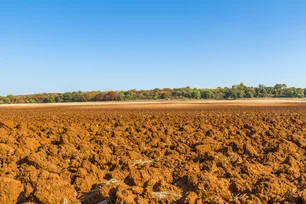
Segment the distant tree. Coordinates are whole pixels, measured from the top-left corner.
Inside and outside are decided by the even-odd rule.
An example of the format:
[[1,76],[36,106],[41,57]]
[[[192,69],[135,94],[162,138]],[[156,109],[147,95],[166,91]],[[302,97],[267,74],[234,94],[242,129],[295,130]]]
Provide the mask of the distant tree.
[[254,98],[255,97],[255,93],[256,93],[254,88],[252,87],[248,87],[245,92],[245,97],[248,98]]
[[161,90],[160,93],[160,98],[163,99],[167,99],[171,98],[173,90],[172,92],[172,89],[166,88],[165,88]]
[[0,103],[41,103],[60,102],[83,101],[110,101],[121,100],[119,101],[130,100],[147,99],[151,100],[162,99],[182,99],[186,98],[199,99],[201,98],[206,99],[227,99],[250,98],[257,97],[255,98],[272,97],[288,97],[293,98],[297,97],[301,98],[306,97],[306,88],[300,88],[290,87],[288,88],[286,84],[277,84],[274,86],[265,86],[261,84],[257,87],[249,87],[242,83],[229,87],[220,88],[222,87],[211,89],[202,89],[192,88],[188,86],[183,88],[176,88],[172,89],[168,88],[161,89],[157,88],[152,90],[135,90],[135,89],[127,91],[114,91],[104,92],[98,91],[84,92],[80,91],[76,92],[56,93],[49,93],[26,95],[20,95],[16,96],[10,95],[6,97],[0,97]]
[[264,87],[265,89],[265,85],[263,84],[259,84],[258,87],[259,88],[263,89]]
[[124,101],[125,99],[125,95],[123,91],[121,91],[120,93],[119,91],[118,98],[120,101]]
[[42,102],[45,103],[49,103],[50,101],[48,97],[45,97]]
[[285,97],[291,97],[295,96],[295,89],[291,87],[292,88],[287,88],[284,93],[285,95]]
[[92,100],[93,97],[93,93],[89,92],[87,92],[82,95],[83,96],[83,100],[85,101],[89,101]]
[[174,90],[173,88],[172,97],[175,98],[183,98],[184,96],[184,92],[182,88],[175,88]]
[[11,102],[11,101],[8,97],[4,97],[3,100],[4,103],[6,104],[10,104]]
[[206,94],[207,94],[207,99],[215,99],[216,98],[215,93],[213,90],[208,90]]
[[232,91],[231,95],[233,99],[242,98],[246,97],[245,96],[245,92],[246,86],[242,83],[238,84],[240,85],[233,85],[232,87]]
[[191,93],[191,97],[194,99],[200,99],[201,98],[201,94],[200,90],[196,89],[193,89]]
[[55,102],[59,103],[63,101],[63,95],[61,94],[57,94],[59,95],[55,96]]
[[202,98],[205,99],[214,99],[215,97],[215,95],[213,91],[211,90],[207,90],[207,89],[203,91],[202,94]]
[[268,94],[266,88],[263,84],[261,84],[257,87],[259,88],[255,88],[256,93],[256,97],[263,98],[263,97],[267,97]]
[[274,89],[286,89],[287,87],[287,85],[285,84],[276,84],[274,87]]
[[114,91],[109,91],[111,92],[107,92],[104,96],[104,101],[114,101],[118,100],[119,96],[119,93]]
[[167,99],[171,97],[171,92],[162,92],[160,96],[161,99]]
[[72,100],[73,102],[77,102],[81,101],[80,96],[82,93],[83,92],[79,91],[77,92],[72,92]]
[[300,88],[298,88],[297,91],[297,97],[300,98],[304,98],[304,89]]
[[273,93],[275,97],[283,97],[284,95],[284,88],[287,88],[286,85],[282,84],[276,84],[273,88],[272,94]]
[[225,99],[224,98],[224,94],[225,95],[222,89],[221,88],[217,88],[219,89],[216,89],[214,95],[214,99],[221,100]]
[[134,91],[132,90],[125,92],[125,99],[128,100],[135,100],[136,99],[136,95]]
[[72,93],[71,92],[67,92],[63,94],[63,101],[66,102],[71,102],[72,100]]
[[104,95],[106,94],[102,93],[98,93],[100,94],[97,94],[95,98],[97,102],[98,101],[103,101],[104,99]]

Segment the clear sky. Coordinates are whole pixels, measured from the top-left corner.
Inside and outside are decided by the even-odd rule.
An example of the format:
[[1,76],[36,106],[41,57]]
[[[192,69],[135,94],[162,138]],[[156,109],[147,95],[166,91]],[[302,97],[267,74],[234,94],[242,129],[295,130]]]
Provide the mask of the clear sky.
[[209,87],[228,86],[242,82],[248,85],[257,86],[258,84],[273,85],[277,83],[285,83],[291,86],[306,87],[306,0],[300,0],[107,0],[26,0],[0,0],[0,95],[93,90],[116,90],[186,87]]

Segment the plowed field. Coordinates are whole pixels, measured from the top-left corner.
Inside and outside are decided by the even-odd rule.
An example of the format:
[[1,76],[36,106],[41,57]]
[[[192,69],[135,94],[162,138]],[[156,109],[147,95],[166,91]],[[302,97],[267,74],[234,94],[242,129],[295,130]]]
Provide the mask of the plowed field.
[[78,203],[90,204],[123,203],[306,203],[306,103],[231,104],[219,103],[217,104],[131,104],[76,106],[0,107],[0,203],[59,203],[63,204]]

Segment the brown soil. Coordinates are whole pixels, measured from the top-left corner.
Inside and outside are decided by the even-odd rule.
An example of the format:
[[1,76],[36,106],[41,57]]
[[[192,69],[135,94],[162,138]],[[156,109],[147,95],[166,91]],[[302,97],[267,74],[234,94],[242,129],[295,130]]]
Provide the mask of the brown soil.
[[77,203],[91,204],[122,203],[295,203],[306,203],[306,116],[306,103],[252,104],[188,104],[152,104],[75,106],[25,107],[0,107],[0,203],[60,203],[64,204]]

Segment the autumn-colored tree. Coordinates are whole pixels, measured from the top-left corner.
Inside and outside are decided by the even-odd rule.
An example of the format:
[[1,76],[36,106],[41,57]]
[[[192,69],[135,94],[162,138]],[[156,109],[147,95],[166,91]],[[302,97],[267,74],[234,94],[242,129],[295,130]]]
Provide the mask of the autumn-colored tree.
[[119,93],[114,91],[111,91],[109,92],[104,95],[104,101],[117,101],[119,98]]

